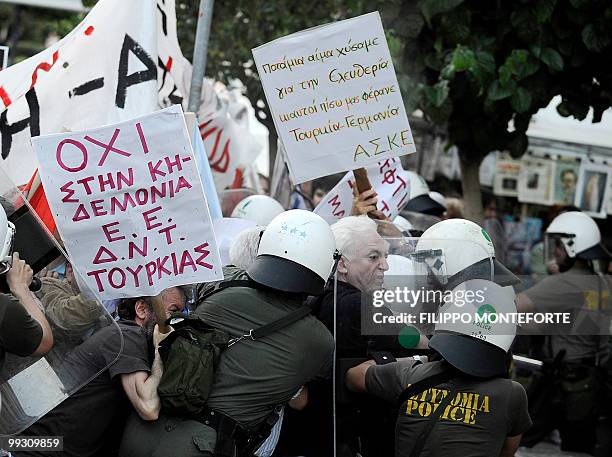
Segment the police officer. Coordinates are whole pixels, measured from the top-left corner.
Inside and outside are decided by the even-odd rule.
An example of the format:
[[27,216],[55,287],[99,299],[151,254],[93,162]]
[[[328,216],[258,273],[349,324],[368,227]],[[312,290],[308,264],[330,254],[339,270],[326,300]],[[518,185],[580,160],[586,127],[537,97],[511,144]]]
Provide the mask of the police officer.
[[48,322],[44,315],[39,301],[29,288],[33,277],[33,272],[29,265],[19,258],[19,253],[12,253],[13,240],[15,233],[15,226],[8,220],[4,210],[0,205],[0,274],[5,276],[2,279],[8,289],[0,291],[0,375],[1,375],[6,352],[20,356],[43,355],[50,351],[53,345],[53,335]]
[[[208,455],[234,455],[225,445],[235,446],[237,455],[249,455],[240,445],[230,442],[238,435],[247,437],[260,432],[263,424],[273,424],[275,411],[290,400],[303,385],[318,375],[329,375],[333,351],[333,339],[323,324],[314,317],[308,315],[259,339],[250,338],[251,330],[273,322],[301,308],[306,296],[321,294],[334,264],[335,242],[329,225],[318,215],[302,210],[292,210],[280,214],[271,221],[262,235],[256,259],[246,271],[237,271],[216,288],[217,292],[206,297],[193,313],[213,327],[227,332],[239,341],[222,352],[217,366],[211,391],[206,403],[205,420],[197,421],[179,417],[169,417],[162,414],[157,422],[148,425],[134,416],[126,428],[120,455],[133,457],[178,455],[186,457]],[[230,287],[229,281],[245,281],[249,284],[232,282]]]
[[610,258],[601,243],[601,236],[598,226],[592,218],[582,212],[572,211],[560,214],[552,221],[545,233],[545,261],[555,260],[561,274],[550,275],[518,296],[518,309],[523,312],[554,312],[569,313],[571,323],[566,326],[547,327],[539,330],[547,334],[544,345],[545,356],[550,360],[555,360],[556,375],[542,378],[545,385],[534,386],[530,391],[543,391],[547,397],[530,398],[531,403],[539,406],[532,413],[534,417],[534,428],[524,437],[524,445],[532,446],[545,437],[554,429],[559,428],[562,450],[578,452],[591,452],[594,446],[597,420],[604,398],[601,368],[609,357],[610,299],[611,277],[601,274]]
[[285,211],[281,204],[273,198],[265,195],[252,195],[240,201],[233,210],[231,214],[231,218],[240,218],[255,222],[258,225],[265,226],[275,217]]
[[[507,354],[516,334],[516,325],[500,324],[491,320],[479,325],[474,316],[516,312],[513,289],[484,280],[467,280],[454,288],[448,302],[440,311],[440,316],[450,316],[438,324],[428,346],[439,356],[439,360],[423,363],[411,358],[401,359],[393,363],[378,365],[372,360],[349,369],[346,379],[347,387],[358,392],[366,392],[395,404],[399,407],[396,430],[395,456],[400,457],[448,457],[466,454],[473,457],[513,456],[520,442],[522,433],[530,427],[531,423],[527,410],[527,396],[521,385],[506,378],[507,370]],[[470,320],[455,322],[449,318],[456,315],[470,316]]]

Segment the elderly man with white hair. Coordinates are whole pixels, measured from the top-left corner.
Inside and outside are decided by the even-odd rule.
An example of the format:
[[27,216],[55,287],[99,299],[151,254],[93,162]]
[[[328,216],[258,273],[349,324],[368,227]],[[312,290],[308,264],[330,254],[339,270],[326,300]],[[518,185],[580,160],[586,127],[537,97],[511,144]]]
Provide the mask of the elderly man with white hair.
[[[376,223],[366,216],[352,216],[341,219],[331,226],[338,251],[342,254],[337,267],[337,282],[335,294],[332,286],[318,302],[320,306],[319,317],[336,337],[336,355],[341,372],[345,363],[349,363],[349,358],[355,365],[355,359],[377,358],[384,362],[393,360],[393,356],[406,355],[406,349],[399,344],[398,334],[404,325],[390,325],[386,330],[387,335],[366,335],[362,330],[362,298],[383,286],[384,274],[389,268],[387,261],[389,245],[378,233]],[[379,456],[393,455],[393,437],[388,431],[393,429],[385,425],[393,418],[376,405],[362,399],[347,405],[340,404],[336,410],[337,416],[337,455],[350,455]],[[392,311],[384,306],[375,310],[387,316],[393,316]],[[336,325],[334,325],[334,294],[336,298]],[[364,311],[371,305],[371,299],[364,302]],[[315,401],[315,393],[311,389],[312,394],[311,398]],[[320,417],[321,422],[325,421],[325,417]],[[329,423],[327,429],[332,430]]]

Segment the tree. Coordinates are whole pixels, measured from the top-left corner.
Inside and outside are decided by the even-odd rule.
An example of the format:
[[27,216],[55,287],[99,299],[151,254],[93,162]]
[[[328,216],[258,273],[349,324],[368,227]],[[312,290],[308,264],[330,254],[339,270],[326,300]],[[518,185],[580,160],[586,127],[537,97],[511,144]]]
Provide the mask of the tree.
[[432,123],[446,125],[450,142],[458,147],[463,177],[462,183],[468,218],[478,221],[483,217],[478,171],[479,165],[486,154],[494,150],[507,150],[515,157],[521,157],[528,144],[526,133],[532,115],[550,102],[553,96],[560,94],[563,102],[556,108],[561,115],[584,119],[590,108],[594,109],[593,122],[600,122],[603,111],[612,105],[612,4],[598,0],[499,0],[495,2],[480,0],[424,0],[419,2],[403,2],[401,13],[389,25],[403,48],[398,74],[402,88]]

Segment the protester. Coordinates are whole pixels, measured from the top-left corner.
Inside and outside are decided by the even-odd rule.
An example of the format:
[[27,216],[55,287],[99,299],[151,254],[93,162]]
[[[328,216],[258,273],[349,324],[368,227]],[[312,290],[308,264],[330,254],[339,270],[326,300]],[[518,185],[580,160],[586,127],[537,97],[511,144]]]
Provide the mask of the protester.
[[[602,404],[600,394],[603,387],[601,372],[609,357],[609,323],[610,293],[612,281],[609,275],[604,275],[603,263],[607,265],[610,256],[601,244],[601,234],[594,220],[583,212],[569,211],[556,216],[545,231],[545,261],[554,260],[560,270],[559,274],[547,276],[533,287],[518,295],[518,307],[520,312],[568,312],[571,316],[571,326],[544,327],[537,332],[547,334],[544,346],[547,361],[554,362],[548,375],[537,379],[529,390],[535,394],[530,400],[534,406],[534,426],[524,438],[523,445],[533,446],[557,427],[560,433],[562,450],[577,452],[592,452],[595,441],[596,426]],[[537,392],[542,394],[535,398]]]
[[[179,417],[162,415],[158,421],[149,424],[132,417],[126,429],[120,455],[133,457],[157,455],[179,455],[185,457],[199,455],[233,455],[237,446],[240,453],[246,450],[241,438],[247,439],[251,453],[256,450],[269,433],[280,408],[288,402],[305,383],[319,375],[329,376],[333,349],[332,336],[314,316],[304,315],[302,304],[306,295],[322,293],[334,263],[335,242],[329,226],[322,218],[308,211],[290,210],[273,219],[262,236],[256,260],[245,272],[239,272],[219,283],[214,294],[206,296],[194,312],[194,316],[237,339],[235,344],[221,352],[205,409],[198,412],[199,421],[187,416]],[[284,317],[291,320],[260,339],[249,339],[251,332]]]
[[[377,364],[373,359],[348,370],[346,381],[348,387],[355,392],[367,392],[389,402],[399,408],[395,434],[395,457],[450,457],[468,455],[473,457],[514,456],[522,435],[531,425],[525,391],[520,384],[507,379],[507,354],[514,339],[516,327],[485,331],[475,323],[461,325],[451,324],[438,324],[429,345],[441,359],[423,364],[413,358],[405,358],[393,363]],[[456,286],[453,297],[459,297],[458,291],[482,294],[485,303],[499,313],[516,312],[512,287],[502,287],[490,281],[471,280]],[[440,314],[475,313],[482,305],[474,298],[471,303],[451,302],[443,308]]]
[[40,302],[29,289],[33,276],[33,271],[19,256],[17,252],[11,253],[15,231],[14,225],[8,221],[4,209],[0,206],[0,275],[5,276],[0,279],[5,280],[9,290],[0,291],[0,374],[1,376],[6,352],[23,357],[33,355],[38,356],[43,355],[50,351],[53,345],[53,334],[48,322],[41,309]]
[[62,339],[79,342],[94,331],[96,327],[100,327],[107,324],[105,309],[93,296],[93,294],[81,291],[75,277],[71,264],[66,265],[66,275],[64,279],[60,279],[48,274],[41,277],[42,287],[37,294],[44,307],[45,314],[52,326],[55,334],[61,333]]
[[[104,457],[116,455],[124,424],[131,406],[142,420],[153,421],[158,418],[160,405],[157,389],[163,370],[157,347],[166,336],[159,333],[155,325],[155,316],[150,296],[124,299],[119,307],[120,320],[117,325],[110,325],[98,331],[68,355],[63,372],[72,375],[72,379],[62,379],[66,390],[70,391],[80,387],[74,384],[84,379],[94,378],[23,432],[23,436],[63,436],[64,443],[63,455],[71,457]],[[160,295],[167,315],[185,308],[185,295],[180,288],[171,287]],[[56,452],[25,451],[13,453],[16,456],[54,456]],[[152,341],[153,357],[149,348]]]
[[[366,298],[362,309],[362,299],[383,286],[385,272],[389,267],[387,262],[388,244],[377,232],[377,224],[366,216],[350,216],[342,219],[331,226],[341,258],[338,263],[336,288],[330,287],[318,303],[320,320],[335,334],[337,364],[344,365],[344,360],[356,358],[369,358],[373,356],[388,357],[387,352],[398,355],[406,350],[399,342],[398,335],[404,325],[390,325],[382,335],[376,335],[362,327],[362,316],[370,316],[373,312],[372,302]],[[390,414],[379,407],[360,402],[339,405],[337,409],[337,455],[354,455],[358,452],[365,456],[388,455],[393,451],[392,439],[384,434],[384,427]],[[320,455],[328,455],[331,451],[328,446],[334,436],[330,432],[334,426],[328,422],[332,416],[332,385],[319,386],[313,395],[314,409],[318,409],[318,423],[326,428],[318,432],[316,440],[320,442]],[[390,309],[383,307],[377,310],[388,317],[394,314]]]

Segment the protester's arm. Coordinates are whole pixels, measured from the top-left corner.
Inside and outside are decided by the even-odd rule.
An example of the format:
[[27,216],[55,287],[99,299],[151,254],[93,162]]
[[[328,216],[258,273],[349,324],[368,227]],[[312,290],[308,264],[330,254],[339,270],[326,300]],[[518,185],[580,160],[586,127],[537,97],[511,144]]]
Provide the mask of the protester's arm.
[[121,381],[125,392],[136,411],[143,420],[149,421],[158,420],[161,404],[157,391],[163,372],[163,366],[158,348],[159,344],[169,334],[160,334],[156,325],[153,338],[155,346],[155,355],[150,374],[142,371],[121,375]]
[[41,299],[45,305],[45,312],[49,319],[58,327],[67,331],[80,332],[84,332],[91,328],[104,313],[104,308],[94,299],[89,299],[80,293],[75,293],[65,280],[62,280],[46,277],[42,279]]
[[385,220],[389,219],[379,210],[377,210],[377,194],[374,189],[370,189],[361,193],[358,193],[357,186],[353,186],[353,203],[351,211],[351,215],[357,216],[370,214],[375,219]]
[[135,410],[142,419],[148,421],[153,421],[158,419],[161,405],[157,390],[163,371],[161,360],[158,352],[156,349],[155,357],[150,374],[143,371],[121,375],[121,381],[125,392]]
[[501,452],[500,457],[513,457],[519,446],[521,441],[522,434],[515,436],[511,437],[507,437],[505,441]]
[[345,382],[349,390],[356,392],[367,392],[366,383],[366,372],[371,366],[377,363],[373,360],[369,360],[348,370],[345,378]]
[[50,326],[42,310],[42,306],[37,298],[29,289],[29,285],[32,280],[33,272],[30,266],[26,264],[24,260],[19,259],[19,255],[16,251],[13,256],[11,269],[6,273],[7,283],[13,296],[18,299],[21,304],[32,318],[38,322],[42,330],[42,337],[38,346],[32,355],[41,356],[49,352],[53,346],[53,334]]

